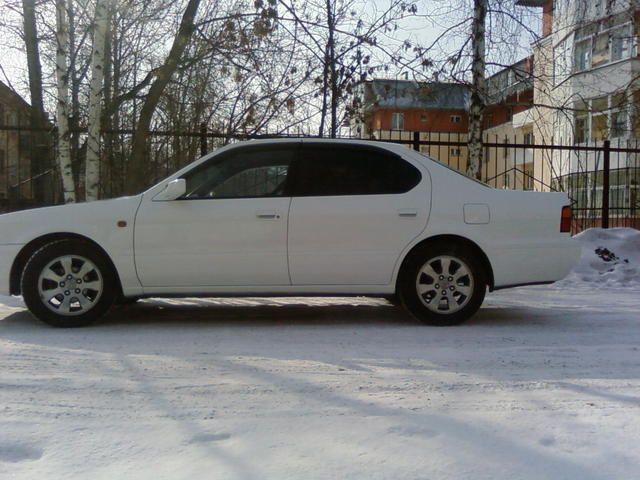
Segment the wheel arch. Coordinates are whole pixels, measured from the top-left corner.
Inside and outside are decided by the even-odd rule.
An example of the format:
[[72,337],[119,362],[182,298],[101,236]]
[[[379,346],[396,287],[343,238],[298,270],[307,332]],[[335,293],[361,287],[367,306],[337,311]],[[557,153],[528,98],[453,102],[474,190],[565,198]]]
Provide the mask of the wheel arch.
[[13,262],[10,273],[10,293],[13,295],[20,295],[21,291],[20,280],[27,262],[35,252],[46,245],[56,241],[71,239],[80,240],[85,242],[91,245],[100,251],[108,262],[116,278],[118,291],[122,292],[121,280],[117,269],[108,253],[96,242],[90,238],[76,233],[66,232],[56,232],[43,235],[32,240],[24,246],[16,256]]
[[487,274],[487,278],[489,290],[493,292],[495,284],[493,268],[488,257],[482,248],[475,242],[463,236],[452,234],[440,234],[424,239],[415,245],[407,252],[402,260],[396,279],[396,293],[398,290],[398,284],[400,277],[400,273],[413,252],[428,245],[443,244],[450,246],[453,245],[467,249],[476,255]]

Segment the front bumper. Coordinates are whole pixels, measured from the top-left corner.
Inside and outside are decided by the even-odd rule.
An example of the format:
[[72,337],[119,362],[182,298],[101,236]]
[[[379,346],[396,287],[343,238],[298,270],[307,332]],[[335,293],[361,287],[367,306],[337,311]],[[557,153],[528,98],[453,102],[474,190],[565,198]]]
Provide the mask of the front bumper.
[[0,295],[10,295],[10,278],[11,268],[16,257],[24,245],[12,244],[7,245],[0,245]]

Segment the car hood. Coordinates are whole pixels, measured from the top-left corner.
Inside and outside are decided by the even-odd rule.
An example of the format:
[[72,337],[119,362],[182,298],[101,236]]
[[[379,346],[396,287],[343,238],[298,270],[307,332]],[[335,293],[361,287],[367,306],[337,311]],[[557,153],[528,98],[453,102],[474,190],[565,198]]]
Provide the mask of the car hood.
[[119,228],[116,223],[123,221],[129,226],[133,227],[136,212],[143,195],[83,203],[70,204],[26,210],[0,215],[0,244],[26,244],[31,240],[43,235],[55,233],[72,233],[93,238],[102,234],[107,230]]

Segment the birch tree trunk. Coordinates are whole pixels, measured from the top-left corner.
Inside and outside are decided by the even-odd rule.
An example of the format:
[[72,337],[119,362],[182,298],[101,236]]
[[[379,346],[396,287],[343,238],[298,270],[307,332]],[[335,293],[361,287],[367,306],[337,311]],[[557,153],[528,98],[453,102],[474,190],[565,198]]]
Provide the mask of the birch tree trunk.
[[104,76],[105,46],[108,18],[108,0],[97,0],[95,9],[93,38],[91,62],[91,77],[89,93],[88,130],[85,170],[85,201],[97,200],[99,196],[100,170],[100,138],[102,114],[102,102],[104,94]]
[[472,48],[473,52],[472,69],[472,79],[471,100],[469,118],[469,137],[468,141],[469,151],[469,161],[466,174],[481,180],[483,160],[482,134],[483,128],[483,115],[485,107],[486,81],[485,77],[486,61],[486,52],[485,35],[488,0],[474,0],[474,18],[472,28]]
[[69,113],[69,73],[67,64],[68,48],[69,44],[66,5],[65,0],[56,0],[56,67],[57,101],[56,116],[58,132],[58,162],[63,189],[64,203],[72,203],[76,202],[76,195],[72,169],[70,146]]
[[[68,104],[68,110],[70,134],[70,151],[72,165],[76,166],[73,171],[75,186],[79,185],[80,166],[81,162],[80,153],[80,90],[85,74],[81,71],[84,67],[78,68],[80,49],[77,32],[79,30],[76,11],[77,5],[75,0],[68,0],[66,4],[67,19],[68,45],[67,51],[69,76],[68,81],[70,96]],[[83,38],[82,31],[80,37]]]

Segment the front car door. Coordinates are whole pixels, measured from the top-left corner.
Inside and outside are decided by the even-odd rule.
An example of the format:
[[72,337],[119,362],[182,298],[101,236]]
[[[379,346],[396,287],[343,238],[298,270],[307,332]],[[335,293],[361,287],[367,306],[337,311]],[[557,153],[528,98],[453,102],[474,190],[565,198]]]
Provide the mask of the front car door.
[[286,194],[288,174],[299,144],[294,142],[271,145],[257,144],[232,148],[195,167],[180,178],[186,178],[187,192],[182,198],[172,201],[156,201],[145,197],[136,218],[135,233],[135,260],[139,278],[146,291],[163,291],[157,287],[180,287],[199,292],[207,292],[207,287],[240,286],[290,285],[287,263],[287,225],[290,197]]
[[391,281],[395,264],[404,248],[425,229],[430,207],[429,181],[423,181],[420,167],[385,149],[355,144],[304,141],[293,175],[292,200],[289,216],[289,267],[293,285],[388,285]]

